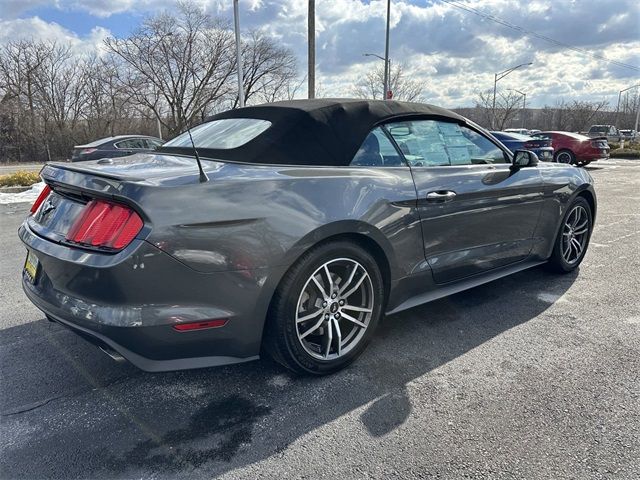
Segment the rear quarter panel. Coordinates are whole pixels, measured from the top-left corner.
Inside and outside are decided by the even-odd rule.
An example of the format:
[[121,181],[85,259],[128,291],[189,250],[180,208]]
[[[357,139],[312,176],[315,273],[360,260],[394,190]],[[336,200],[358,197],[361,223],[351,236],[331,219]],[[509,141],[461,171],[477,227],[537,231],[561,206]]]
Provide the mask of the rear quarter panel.
[[278,266],[289,266],[310,247],[328,237],[350,232],[356,232],[371,238],[385,251],[394,277],[406,276],[424,261],[420,224],[416,208],[416,193],[410,171],[406,166],[385,169],[312,167],[277,167],[220,163],[210,175],[210,182],[180,185],[155,184],[139,190],[137,201],[153,225],[149,241],[182,262],[201,272],[257,269]]

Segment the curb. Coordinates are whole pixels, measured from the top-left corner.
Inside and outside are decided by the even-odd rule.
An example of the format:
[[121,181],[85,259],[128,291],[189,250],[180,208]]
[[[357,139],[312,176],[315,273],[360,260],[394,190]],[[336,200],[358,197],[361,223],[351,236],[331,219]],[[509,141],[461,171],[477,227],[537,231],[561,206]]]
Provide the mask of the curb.
[[12,186],[10,187],[0,187],[0,193],[19,193],[27,191],[31,189],[31,186]]

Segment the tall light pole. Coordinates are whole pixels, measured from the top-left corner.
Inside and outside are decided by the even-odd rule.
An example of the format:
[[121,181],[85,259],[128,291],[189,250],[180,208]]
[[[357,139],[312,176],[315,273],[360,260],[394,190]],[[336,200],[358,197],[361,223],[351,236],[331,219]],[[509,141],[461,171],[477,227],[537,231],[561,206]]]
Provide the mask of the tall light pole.
[[245,103],[243,81],[243,70],[241,54],[240,29],[239,24],[238,0],[233,0],[234,14],[234,25],[235,29],[236,51],[237,66],[238,84],[238,92],[239,106],[244,107]]
[[[386,65],[388,65],[388,70],[389,72],[391,69],[391,59],[388,59],[388,60],[381,56],[373,53],[363,53],[363,56],[368,56],[366,57],[372,56],[377,58],[385,62]],[[385,93],[389,87],[388,82],[388,81],[383,80],[383,99],[385,99]],[[386,71],[387,69],[385,69],[385,80],[386,78]]]
[[[616,109],[616,113],[614,122],[617,128],[617,124],[619,112],[619,110],[621,99],[621,94],[625,92],[634,88],[640,87],[640,83],[627,88],[620,91],[619,92],[618,100]],[[636,123],[636,128],[637,126],[637,121]]]
[[534,64],[531,62],[527,63],[524,63],[508,69],[504,71],[494,74],[493,102],[492,105],[492,123],[491,127],[494,128],[496,114],[495,116],[496,96],[497,82],[515,70],[524,66],[528,66]]
[[525,119],[526,109],[526,98],[527,94],[516,89],[509,89],[507,90],[514,91],[523,96],[522,118],[522,128],[527,128],[525,127],[526,123]]
[[315,0],[309,0],[308,5],[308,98],[311,99],[315,98]]
[[387,0],[387,7],[386,26],[385,49],[385,55],[384,62],[385,60],[384,82],[384,86],[383,99],[386,100],[388,99],[389,84],[389,40],[390,18],[390,12],[391,0]]

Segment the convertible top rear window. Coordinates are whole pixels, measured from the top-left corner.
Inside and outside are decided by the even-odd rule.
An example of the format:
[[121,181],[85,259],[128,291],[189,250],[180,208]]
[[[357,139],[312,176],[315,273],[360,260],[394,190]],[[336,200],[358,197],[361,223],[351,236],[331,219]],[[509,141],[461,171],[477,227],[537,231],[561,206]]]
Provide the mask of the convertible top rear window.
[[[197,148],[211,149],[231,149],[239,147],[250,141],[265,131],[271,126],[271,122],[266,120],[247,118],[231,118],[215,120],[199,125],[191,129],[191,134],[194,143]],[[163,147],[186,147],[190,148],[192,146],[188,131],[184,133],[164,144]]]

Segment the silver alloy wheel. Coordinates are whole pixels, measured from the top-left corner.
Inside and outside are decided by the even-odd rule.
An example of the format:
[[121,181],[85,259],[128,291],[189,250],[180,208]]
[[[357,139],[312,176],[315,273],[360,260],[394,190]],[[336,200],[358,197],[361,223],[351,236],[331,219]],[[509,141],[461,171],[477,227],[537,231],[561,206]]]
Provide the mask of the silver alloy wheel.
[[571,164],[572,158],[571,154],[567,151],[562,151],[564,152],[560,152],[557,156],[557,161],[558,163]]
[[332,360],[345,355],[355,348],[364,336],[372,317],[375,300],[372,281],[366,269],[357,261],[347,258],[337,258],[324,263],[308,279],[303,287],[297,303],[295,320],[297,337],[305,351],[313,357],[322,360]]
[[562,231],[561,252],[564,259],[570,265],[575,263],[579,260],[588,240],[589,228],[589,217],[585,208],[581,205],[576,205],[570,212],[567,217]]

